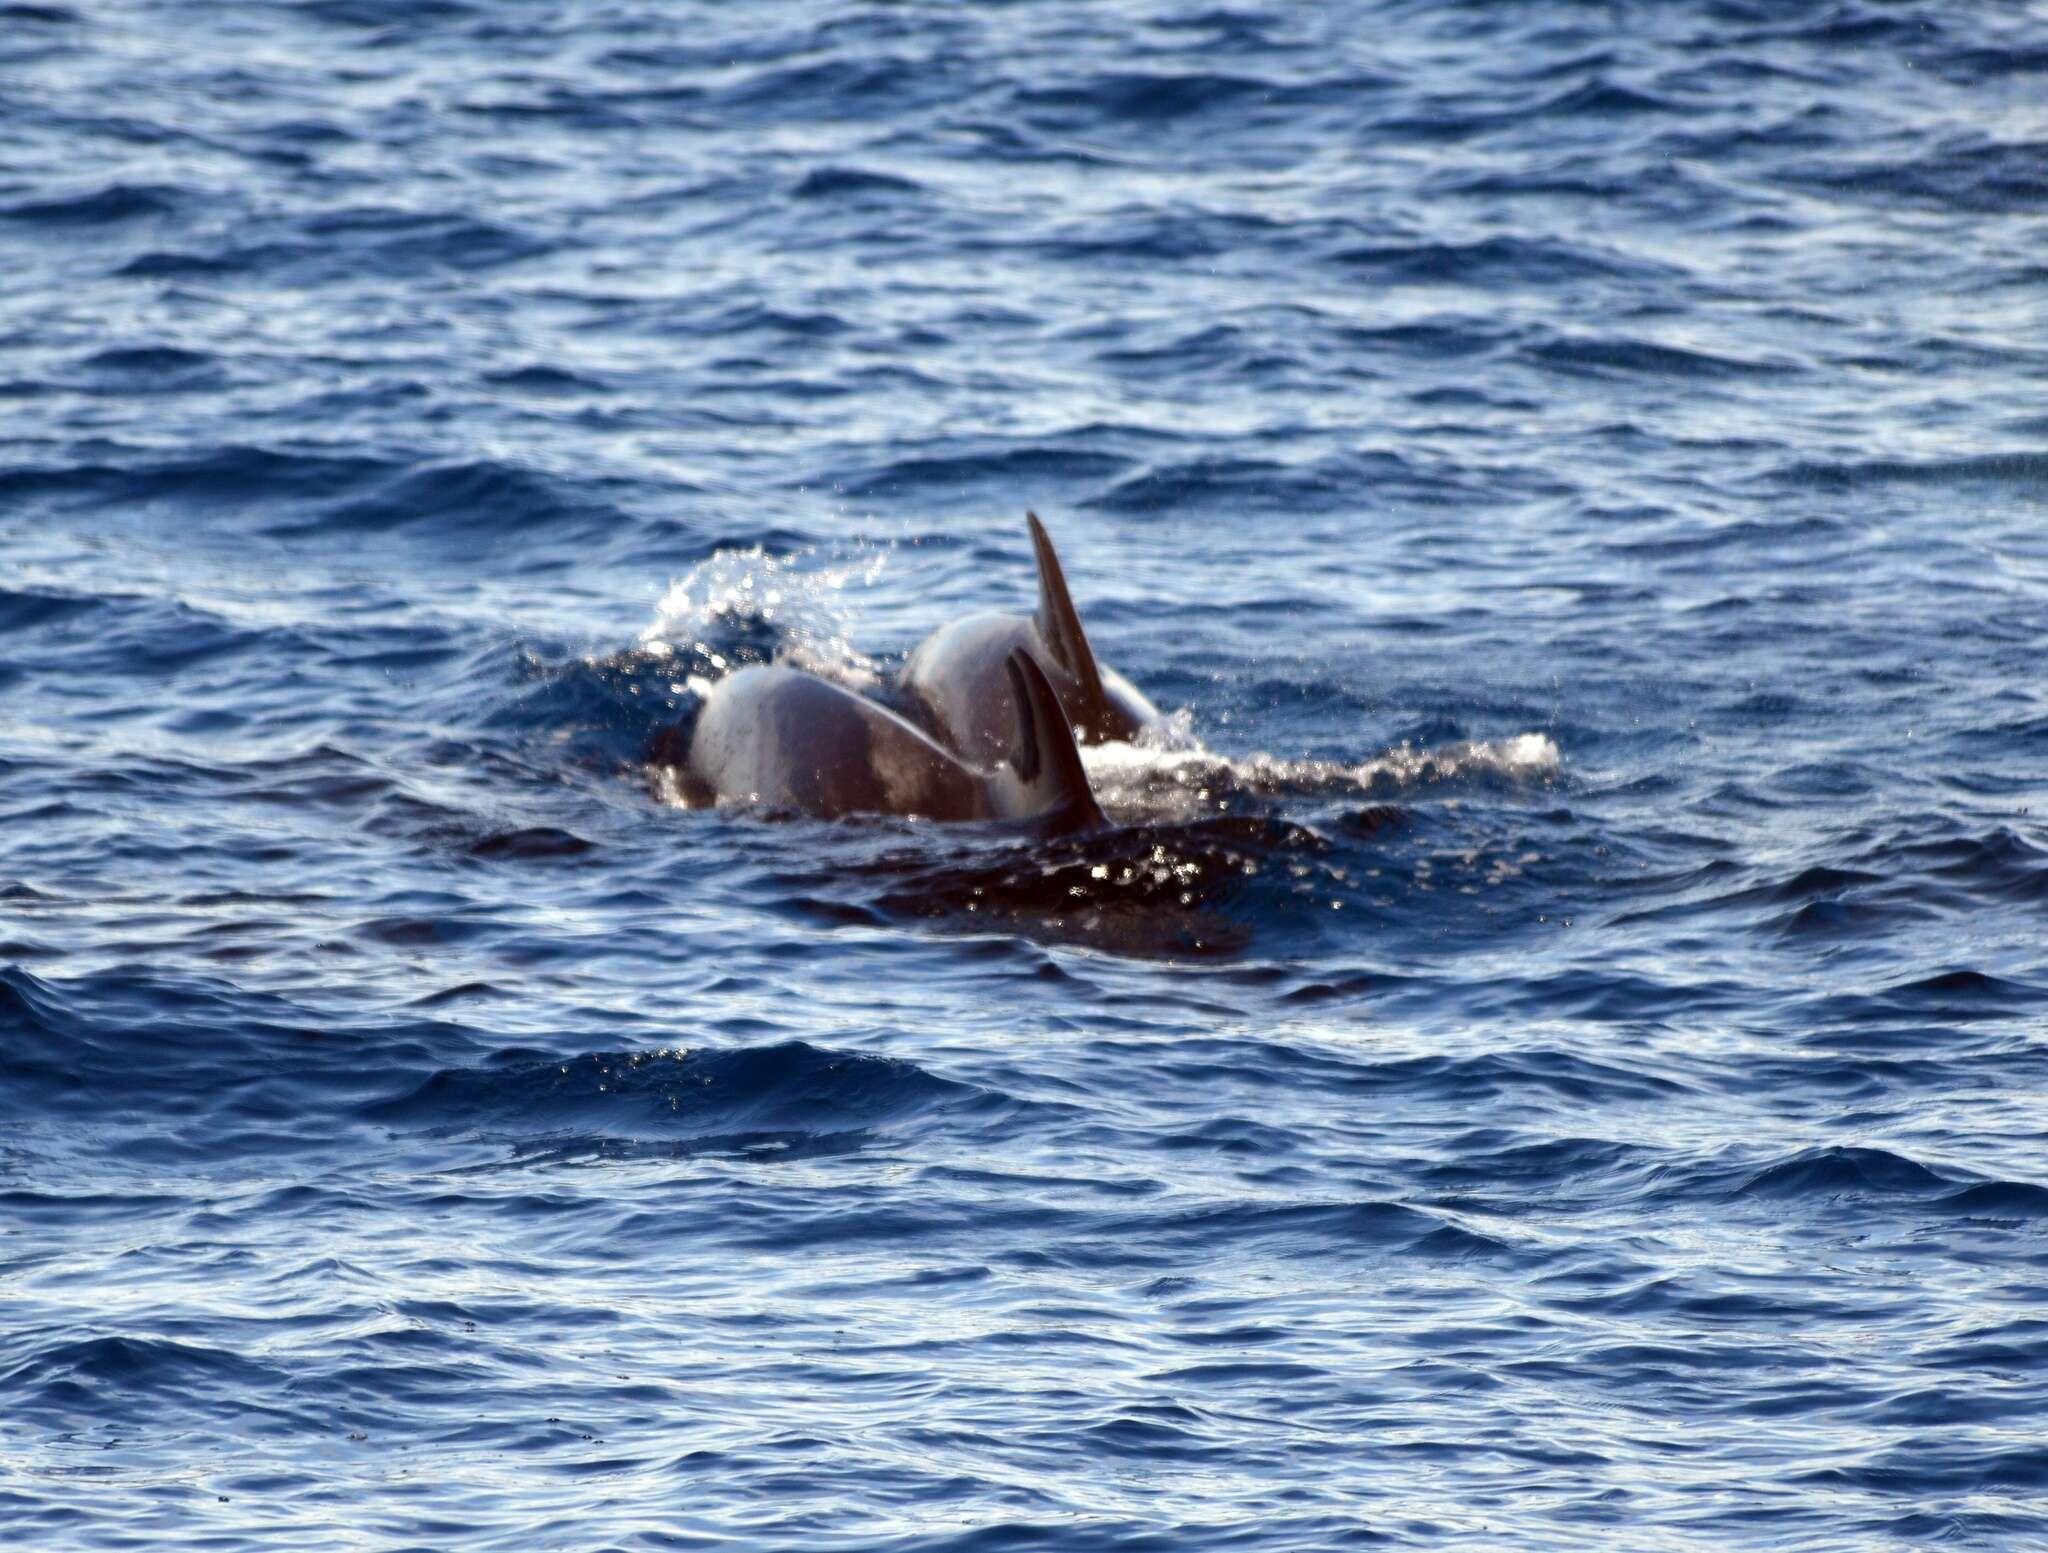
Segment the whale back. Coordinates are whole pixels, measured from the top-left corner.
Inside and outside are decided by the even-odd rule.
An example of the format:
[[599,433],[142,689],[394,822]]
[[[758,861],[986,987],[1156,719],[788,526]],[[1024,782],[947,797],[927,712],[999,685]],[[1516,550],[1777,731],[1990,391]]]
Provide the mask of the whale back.
[[1004,757],[992,770],[971,767],[892,711],[815,675],[783,667],[753,666],[736,671],[714,687],[695,725],[684,764],[685,790],[704,801],[835,818],[858,814],[883,814],[951,821],[993,818],[1036,821],[1056,832],[1103,824],[1057,693],[1027,651],[1015,650],[1005,666],[999,702],[1007,723]]
[[1019,648],[1030,654],[1056,691],[1067,720],[1082,745],[1131,740],[1160,716],[1150,702],[1120,675],[1099,666],[1074,607],[1057,554],[1036,514],[1027,515],[1039,577],[1039,608],[1034,616],[995,614],[965,617],[937,628],[918,646],[904,666],[900,680],[938,740],[968,760],[986,765],[1001,759],[1008,749],[1012,731],[1006,688],[1008,655]]
[[739,804],[829,818],[866,813],[960,820],[989,817],[997,812],[986,780],[896,714],[818,676],[787,668],[755,666],[736,671],[715,687],[699,716],[689,749],[688,774],[694,787],[723,804]]

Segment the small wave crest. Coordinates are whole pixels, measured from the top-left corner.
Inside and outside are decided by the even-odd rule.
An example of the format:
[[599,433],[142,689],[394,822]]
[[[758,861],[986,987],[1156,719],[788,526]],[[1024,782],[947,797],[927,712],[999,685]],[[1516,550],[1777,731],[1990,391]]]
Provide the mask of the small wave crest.
[[[145,1405],[158,1417],[167,1412],[185,1422],[208,1416],[248,1415],[252,1396],[269,1396],[284,1379],[273,1367],[229,1348],[163,1338],[104,1335],[74,1338],[32,1350],[24,1360],[0,1376],[0,1396],[10,1415],[63,1427],[97,1415]],[[289,1417],[272,1411],[272,1420]]]
[[668,1153],[816,1154],[856,1148],[871,1132],[977,1098],[985,1093],[893,1058],[825,1050],[800,1040],[734,1050],[605,1052],[549,1061],[535,1053],[505,1052],[497,1066],[442,1069],[404,1094],[365,1107],[365,1118],[397,1128],[440,1136],[472,1134],[509,1138],[553,1152],[621,1154],[654,1148]]

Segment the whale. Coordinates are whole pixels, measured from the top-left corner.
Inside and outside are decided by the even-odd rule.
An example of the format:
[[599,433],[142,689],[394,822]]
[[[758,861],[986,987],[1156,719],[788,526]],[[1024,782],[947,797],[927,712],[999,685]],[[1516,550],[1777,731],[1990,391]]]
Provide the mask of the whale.
[[1023,651],[1042,667],[1080,744],[1129,742],[1161,718],[1157,708],[1123,676],[1097,662],[1073,604],[1057,553],[1036,513],[1025,514],[1038,570],[1039,598],[1035,615],[977,614],[938,627],[914,649],[897,677],[897,688],[940,743],[972,764],[998,760],[1012,737],[1001,693],[1010,653]]
[[682,772],[686,792],[700,801],[829,819],[858,815],[886,815],[941,821],[997,820],[1031,821],[1050,833],[1090,829],[1106,823],[1094,799],[1061,702],[1043,670],[1027,651],[1016,649],[1004,657],[991,715],[1008,721],[1008,736],[1000,758],[983,766],[963,760],[890,709],[816,675],[784,666],[753,666],[734,671],[712,689],[692,731]]

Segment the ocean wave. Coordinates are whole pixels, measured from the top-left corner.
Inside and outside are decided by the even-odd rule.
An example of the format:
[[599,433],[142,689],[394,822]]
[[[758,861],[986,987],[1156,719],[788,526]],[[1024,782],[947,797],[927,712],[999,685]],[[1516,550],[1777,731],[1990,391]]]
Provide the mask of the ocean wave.
[[107,607],[105,599],[37,588],[24,589],[0,589],[0,634],[37,631],[59,623],[71,621]]
[[404,1094],[363,1107],[363,1117],[403,1131],[423,1131],[438,1136],[474,1134],[520,1141],[550,1140],[556,1159],[565,1140],[572,1151],[615,1154],[633,1148],[795,1158],[859,1148],[875,1137],[937,1112],[967,1107],[983,1113],[1007,1103],[1003,1097],[933,1075],[908,1062],[791,1042],[733,1050],[666,1050],[584,1054],[570,1059],[535,1059],[508,1052],[487,1068],[442,1069]]
[[1449,284],[1490,289],[1523,286],[1546,287],[1587,281],[1668,279],[1672,272],[1667,265],[1563,241],[1533,237],[1495,236],[1464,243],[1421,242],[1353,248],[1333,255],[1333,261],[1370,276],[1376,283],[1416,285]]
[[1121,479],[1080,505],[1117,514],[1144,515],[1215,511],[1218,507],[1278,514],[1312,509],[1357,488],[1357,482],[1343,461],[1332,459],[1305,466],[1292,466],[1265,458],[1200,457],[1155,464]]
[[7,1399],[10,1413],[63,1427],[89,1426],[115,1408],[126,1410],[146,1402],[160,1427],[168,1410],[172,1415],[230,1416],[247,1411],[250,1395],[281,1391],[285,1379],[272,1368],[231,1349],[159,1338],[100,1336],[55,1343],[41,1348],[0,1376],[0,1398]]
[[167,218],[177,213],[185,201],[186,193],[175,186],[116,182],[71,195],[0,204],[0,221],[48,227],[95,227],[155,218]]
[[1892,208],[1905,203],[1926,209],[1998,217],[2017,210],[2037,207],[2048,195],[2048,140],[1997,141],[1974,134],[1952,138],[1926,154],[1906,159],[1867,159],[1842,155],[1817,159],[1780,173],[1780,177],[1815,198]]
[[214,513],[330,499],[373,482],[390,478],[397,466],[383,459],[352,454],[302,451],[290,452],[251,446],[222,446],[185,457],[163,457],[142,449],[124,450],[120,461],[13,467],[0,472],[0,489],[20,499],[67,506],[102,504],[201,505]]
[[273,523],[268,531],[282,537],[324,532],[339,535],[373,534],[397,528],[417,528],[448,537],[480,531],[498,533],[531,527],[596,533],[616,528],[626,517],[619,509],[544,472],[497,460],[478,460],[410,469],[387,478],[374,489],[324,505],[314,513],[294,513]]
[[1778,470],[1778,478],[1790,485],[1847,490],[1864,484],[1965,485],[1983,482],[2031,487],[2048,485],[2048,451],[2023,450],[1959,458],[1918,461],[1871,459],[1843,462],[1795,461]]
[[[1628,20],[1568,4],[671,8],[329,0],[239,9],[0,2],[5,439],[0,458],[0,1201],[7,1528],[23,1546],[375,1538],[624,1546],[669,1538],[870,1548],[1297,1548],[1397,1540],[1514,1546],[2047,1544],[2034,1440],[2044,1408],[2042,955],[2041,452],[2039,22],[2018,6],[1719,0]],[[905,649],[945,618],[1031,607],[1018,515],[1050,517],[1097,650],[1172,713],[1151,743],[1087,753],[1112,824],[1056,840],[1004,825],[789,821],[672,808],[658,778],[720,675],[780,659],[886,698]]]
[[1559,337],[1526,347],[1523,353],[1544,366],[1571,372],[1608,373],[1709,381],[1774,376],[1802,370],[1800,364],[1783,358],[1742,357],[1627,337]]
[[893,203],[899,196],[923,194],[923,186],[911,179],[852,167],[824,166],[809,171],[791,191],[793,197],[800,199],[873,199]]
[[942,49],[910,57],[883,53],[770,64],[712,92],[707,105],[713,112],[768,122],[824,122],[888,119],[900,114],[943,103],[958,96],[969,76],[964,59]]
[[1028,115],[1059,116],[1061,123],[1100,117],[1148,125],[1175,122],[1270,94],[1275,84],[1259,78],[1211,72],[1177,74],[1135,71],[1096,75],[1070,85],[1023,88],[1015,94],[1016,105]]
[[1757,1173],[1736,1190],[1739,1196],[1832,1198],[1849,1193],[1928,1197],[1955,1184],[1911,1159],[1880,1148],[1829,1146],[1800,1152]]
[[87,358],[83,364],[87,371],[142,381],[124,384],[125,388],[146,390],[154,385],[154,380],[169,377],[189,378],[202,374],[218,374],[219,362],[209,354],[165,346],[136,346],[102,350]]
[[1967,830],[1937,820],[1932,825],[1877,839],[1859,859],[1866,869],[1882,871],[1865,877],[1891,879],[1908,888],[1919,876],[1939,882],[1940,889],[1963,891],[1981,900],[2022,904],[2048,901],[2048,846],[2008,823]]
[[489,221],[459,213],[438,213],[379,206],[318,212],[293,223],[310,252],[332,253],[338,247],[349,249],[358,265],[365,263],[412,276],[423,266],[444,266],[465,270],[499,266],[547,252],[558,243],[498,221]]
[[1130,458],[1090,449],[1039,445],[951,455],[929,455],[898,458],[880,467],[839,472],[833,482],[849,496],[863,499],[900,498],[928,493],[957,494],[985,489],[1000,499],[1012,499],[1019,489],[1035,489],[1047,482],[1092,483],[1112,478],[1130,467]]

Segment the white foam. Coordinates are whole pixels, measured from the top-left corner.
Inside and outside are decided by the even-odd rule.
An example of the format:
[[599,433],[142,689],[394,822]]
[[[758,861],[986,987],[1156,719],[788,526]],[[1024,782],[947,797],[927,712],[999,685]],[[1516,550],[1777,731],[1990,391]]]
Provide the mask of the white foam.
[[1350,792],[1387,796],[1473,776],[1496,776],[1512,781],[1541,782],[1553,778],[1562,765],[1561,750],[1547,734],[1529,732],[1498,740],[1466,741],[1421,749],[1405,743],[1358,765],[1310,759],[1290,760],[1268,754],[1228,757],[1202,748],[1183,722],[1157,740],[1086,747],[1081,754],[1099,799],[1112,809],[1145,811],[1159,817],[1185,818],[1224,807],[1230,794],[1337,796]]
[[1552,779],[1561,767],[1561,750],[1547,734],[1529,732],[1498,740],[1470,741],[1419,750],[1406,744],[1351,769],[1350,779],[1364,789],[1386,779],[1403,786],[1419,785],[1474,775],[1496,775],[1513,780],[1538,781]]

